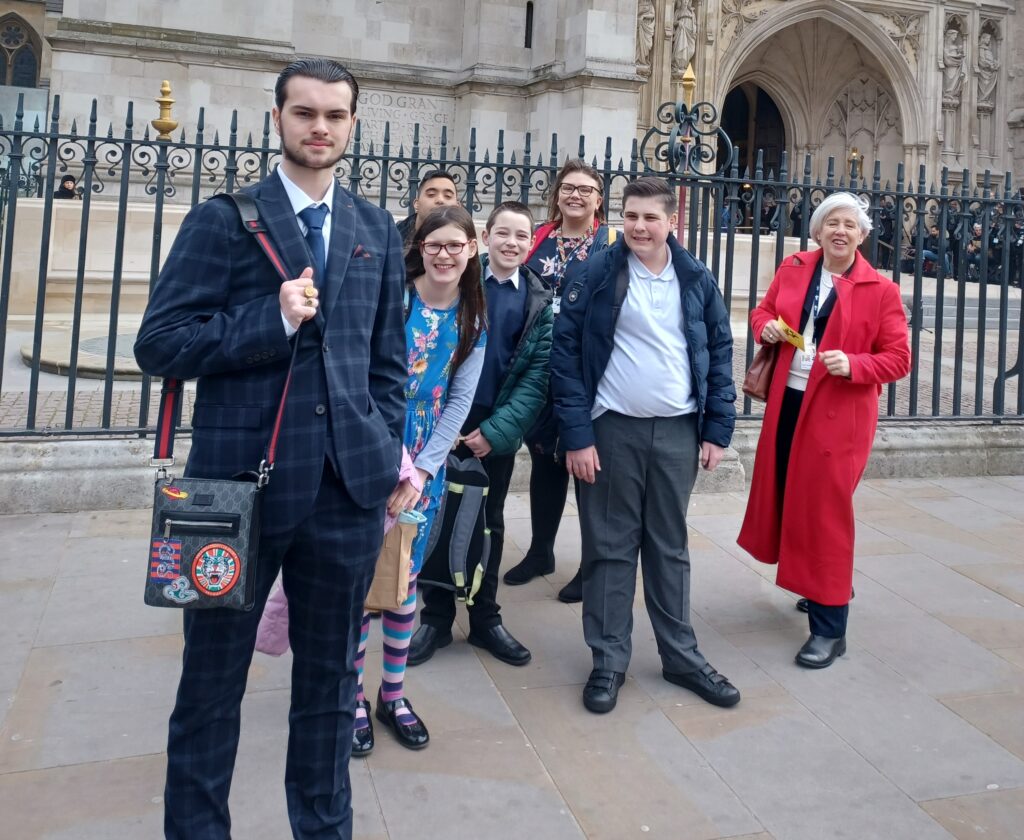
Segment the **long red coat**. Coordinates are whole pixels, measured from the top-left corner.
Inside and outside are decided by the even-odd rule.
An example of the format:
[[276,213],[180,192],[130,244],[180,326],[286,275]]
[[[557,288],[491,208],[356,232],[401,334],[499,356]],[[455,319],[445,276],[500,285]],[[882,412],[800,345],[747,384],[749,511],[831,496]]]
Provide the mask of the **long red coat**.
[[[737,542],[759,561],[778,565],[776,584],[826,606],[847,604],[851,592],[854,552],[853,495],[868,460],[877,424],[878,402],[882,384],[898,380],[910,372],[910,356],[907,324],[898,285],[880,276],[858,252],[848,277],[834,277],[837,299],[818,350],[841,349],[850,357],[850,379],[829,375],[820,360],[813,365],[795,430],[787,474],[786,503],[781,514],[776,479],[776,439],[781,403],[795,346],[781,342],[780,354],[767,401],[744,521]],[[766,323],[780,315],[787,324],[798,330],[805,297],[821,251],[795,253],[781,264],[764,299],[749,317],[754,337],[759,338]]]

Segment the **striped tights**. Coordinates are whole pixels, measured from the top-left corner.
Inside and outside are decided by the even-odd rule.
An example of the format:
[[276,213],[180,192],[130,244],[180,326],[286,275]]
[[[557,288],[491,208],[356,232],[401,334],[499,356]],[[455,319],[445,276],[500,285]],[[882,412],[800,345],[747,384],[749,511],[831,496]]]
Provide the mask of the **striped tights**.
[[[402,698],[404,693],[404,680],[409,646],[413,630],[416,608],[416,579],[414,574],[410,579],[408,597],[399,609],[392,611],[383,610],[381,623],[383,634],[383,660],[381,694],[383,701],[389,702]],[[357,701],[362,702],[365,698],[363,683],[365,658],[370,624],[370,613],[364,613],[356,661],[358,676]],[[357,705],[355,728],[362,728],[368,725],[364,707]],[[396,715],[400,723],[413,723],[416,718],[405,709],[400,709]]]

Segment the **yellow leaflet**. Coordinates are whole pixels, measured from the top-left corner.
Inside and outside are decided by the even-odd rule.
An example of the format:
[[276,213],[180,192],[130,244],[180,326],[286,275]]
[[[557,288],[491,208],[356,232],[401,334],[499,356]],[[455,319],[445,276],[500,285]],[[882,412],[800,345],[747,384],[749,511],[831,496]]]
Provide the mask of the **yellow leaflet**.
[[805,348],[803,335],[786,324],[780,316],[777,322],[784,335],[785,339],[803,352]]

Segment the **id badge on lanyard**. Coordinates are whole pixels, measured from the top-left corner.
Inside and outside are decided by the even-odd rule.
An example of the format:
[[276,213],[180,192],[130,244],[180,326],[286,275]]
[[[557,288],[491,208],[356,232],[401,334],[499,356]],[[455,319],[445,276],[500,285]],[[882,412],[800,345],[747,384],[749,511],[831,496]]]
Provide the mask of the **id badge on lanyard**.
[[805,342],[805,349],[797,352],[801,352],[800,367],[801,371],[809,371],[812,369],[816,353],[816,346],[813,342]]

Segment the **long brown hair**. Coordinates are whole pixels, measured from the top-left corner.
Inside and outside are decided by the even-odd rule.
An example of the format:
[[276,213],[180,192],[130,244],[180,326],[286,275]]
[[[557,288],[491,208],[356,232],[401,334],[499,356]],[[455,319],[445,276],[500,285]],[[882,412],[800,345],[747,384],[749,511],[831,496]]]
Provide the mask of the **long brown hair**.
[[[486,326],[486,306],[481,279],[482,271],[479,256],[472,256],[469,260],[458,283],[460,299],[457,317],[459,337],[452,367],[452,375],[472,352]],[[425,267],[420,245],[427,236],[438,229],[451,225],[463,231],[470,242],[477,242],[477,234],[473,220],[467,211],[458,206],[445,206],[436,208],[426,215],[416,232],[416,239],[410,246],[405,259],[408,288],[410,299],[415,292],[414,280],[425,274]]]
[[596,188],[602,195],[602,199],[599,203],[594,215],[599,223],[604,223],[603,200],[604,181],[597,169],[583,160],[578,158],[567,160],[557,175],[549,196],[548,219],[549,223],[561,223],[561,212],[558,204],[560,187],[567,176],[574,173],[580,173],[593,180]]

